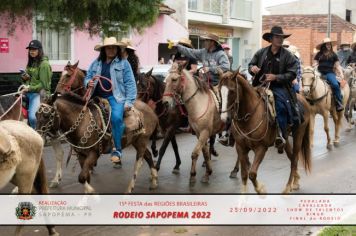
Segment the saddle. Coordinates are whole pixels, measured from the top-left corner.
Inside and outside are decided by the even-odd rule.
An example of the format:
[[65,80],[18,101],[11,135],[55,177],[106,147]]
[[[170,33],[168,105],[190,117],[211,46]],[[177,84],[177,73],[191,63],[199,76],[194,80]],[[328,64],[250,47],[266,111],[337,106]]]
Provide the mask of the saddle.
[[277,114],[276,116],[275,101],[274,96],[272,90],[268,89],[265,89],[261,87],[259,87],[255,89],[257,90],[257,91],[263,99],[265,99],[267,98],[268,113],[270,118],[270,121],[274,122],[276,118]]
[[[123,137],[124,138],[128,136],[134,136],[145,132],[145,130],[143,124],[143,116],[142,112],[141,112],[134,107],[132,107],[129,111],[125,111],[124,113],[124,117],[125,129]],[[111,122],[109,122],[110,105],[108,101],[105,99],[97,97],[94,97],[91,102],[90,105],[94,106],[97,110],[100,116],[101,120],[103,124],[108,124],[109,127],[107,129],[107,134],[111,135],[112,130],[111,126]],[[107,127],[103,127],[104,130]]]

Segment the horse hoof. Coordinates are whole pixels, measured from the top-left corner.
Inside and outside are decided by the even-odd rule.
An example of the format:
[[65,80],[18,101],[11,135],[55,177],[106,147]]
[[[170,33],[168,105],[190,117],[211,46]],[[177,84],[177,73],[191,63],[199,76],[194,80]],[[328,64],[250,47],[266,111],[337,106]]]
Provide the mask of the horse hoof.
[[263,184],[261,184],[257,187],[259,188],[256,188],[256,192],[259,194],[266,194],[267,193],[265,188]]
[[282,193],[283,194],[290,194],[291,193],[291,189],[288,185],[288,187],[286,187]]
[[231,172],[229,177],[232,178],[237,178],[237,172],[233,172],[235,171]]
[[152,183],[149,188],[149,190],[154,190],[158,188],[158,184],[156,183]]
[[298,184],[293,184],[292,190],[299,190],[300,189],[300,185]]
[[203,176],[201,179],[201,183],[209,183],[209,176]]
[[55,181],[51,182],[50,181],[49,188],[57,188],[59,186],[59,182],[53,182]]
[[331,144],[327,144],[327,148],[328,150],[332,150],[333,149],[333,145]]
[[194,176],[195,177],[190,177],[190,185],[194,185],[196,182],[196,177]]
[[340,145],[340,143],[338,142],[334,142],[334,146],[337,147],[341,146]]
[[175,168],[172,170],[173,175],[174,174],[179,174],[180,172],[180,170]]

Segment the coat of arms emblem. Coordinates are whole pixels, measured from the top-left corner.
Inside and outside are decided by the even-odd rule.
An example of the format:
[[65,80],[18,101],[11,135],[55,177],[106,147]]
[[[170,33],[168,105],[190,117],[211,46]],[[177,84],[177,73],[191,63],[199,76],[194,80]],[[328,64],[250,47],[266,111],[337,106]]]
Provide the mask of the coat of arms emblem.
[[24,220],[28,220],[33,219],[36,213],[36,207],[30,202],[20,202],[18,205],[17,209],[16,207],[16,213],[15,213],[18,219]]

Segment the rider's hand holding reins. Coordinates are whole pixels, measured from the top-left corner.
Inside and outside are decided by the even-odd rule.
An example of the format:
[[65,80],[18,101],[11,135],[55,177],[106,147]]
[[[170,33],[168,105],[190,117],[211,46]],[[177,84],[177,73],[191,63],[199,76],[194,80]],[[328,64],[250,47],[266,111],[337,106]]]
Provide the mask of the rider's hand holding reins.
[[252,66],[251,69],[252,72],[256,75],[260,70],[260,68],[256,66]]
[[94,80],[90,80],[88,83],[88,87],[92,88],[92,86],[93,88],[95,84]]
[[265,81],[268,82],[275,81],[277,79],[276,75],[272,74],[265,74],[265,79],[266,77]]

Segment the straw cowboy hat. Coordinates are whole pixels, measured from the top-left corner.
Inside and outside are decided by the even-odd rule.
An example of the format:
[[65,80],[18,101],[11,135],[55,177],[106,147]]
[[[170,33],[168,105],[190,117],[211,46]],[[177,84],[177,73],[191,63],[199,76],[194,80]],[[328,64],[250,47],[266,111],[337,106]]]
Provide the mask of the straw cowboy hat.
[[336,45],[336,41],[333,41],[329,38],[324,38],[322,42],[323,43],[318,44],[316,47],[316,49],[320,50],[322,46],[323,45],[327,43],[331,43],[333,47],[334,46]]
[[107,46],[126,46],[123,43],[119,42],[118,43],[115,37],[107,37],[103,40],[102,44],[99,44],[94,47],[94,50],[98,51],[102,50],[100,49]]
[[340,44],[340,48],[342,46],[351,46],[351,43],[346,41],[344,41]]
[[123,39],[119,42],[122,43],[127,47],[125,48],[130,49],[136,51],[136,48],[132,46],[132,43],[130,39],[126,38],[121,38]]
[[209,33],[209,34],[201,36],[202,39],[210,40],[215,41],[218,45],[222,45],[221,44],[219,41],[219,36],[215,35],[216,34]]
[[282,27],[278,26],[273,26],[270,31],[271,32],[264,33],[262,37],[265,40],[269,42],[270,42],[271,39],[273,35],[283,36],[284,39],[289,37],[292,34],[284,34]]
[[190,48],[194,48],[193,47],[191,43],[191,40],[190,40],[186,38],[181,38],[178,42],[178,44],[180,44]]
[[282,46],[286,48],[290,48],[288,47],[292,45],[291,44],[290,41],[284,40]]
[[299,59],[300,59],[300,54],[297,47],[295,45],[291,45],[286,49],[288,50]]

